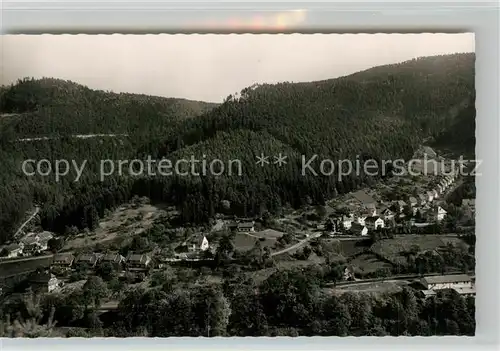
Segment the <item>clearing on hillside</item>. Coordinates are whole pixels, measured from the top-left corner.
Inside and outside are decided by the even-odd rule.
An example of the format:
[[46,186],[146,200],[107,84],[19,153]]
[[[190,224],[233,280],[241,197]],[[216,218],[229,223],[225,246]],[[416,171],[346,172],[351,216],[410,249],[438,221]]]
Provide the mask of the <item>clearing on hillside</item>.
[[406,264],[406,259],[403,253],[411,251],[414,248],[418,248],[419,252],[423,252],[445,247],[450,243],[455,246],[462,245],[467,248],[469,246],[458,237],[447,237],[440,235],[406,235],[397,238],[389,239],[383,239],[372,245],[371,250],[395,264]]
[[143,204],[139,206],[128,204],[118,208],[99,223],[99,227],[87,234],[80,234],[67,241],[63,249],[65,251],[72,250],[84,247],[92,246],[96,244],[110,242],[119,239],[124,239],[141,233],[150,228],[156,219],[165,214],[165,212],[157,207],[149,204]]

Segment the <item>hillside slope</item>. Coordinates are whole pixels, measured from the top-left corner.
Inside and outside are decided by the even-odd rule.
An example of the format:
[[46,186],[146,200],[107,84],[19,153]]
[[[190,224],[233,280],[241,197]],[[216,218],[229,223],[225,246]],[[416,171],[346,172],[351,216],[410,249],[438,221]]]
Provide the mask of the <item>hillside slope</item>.
[[[394,65],[381,66],[348,76],[319,82],[267,84],[245,88],[238,97],[230,96],[222,105],[215,105],[132,95],[97,92],[67,82],[60,88],[27,82],[22,93],[11,95],[2,105],[3,111],[11,113],[30,111],[27,118],[14,117],[1,125],[1,130],[11,141],[22,136],[71,133],[132,133],[134,138],[76,141],[65,138],[22,145],[3,141],[3,156],[13,168],[24,158],[54,158],[66,155],[78,160],[89,159],[94,171],[86,174],[77,184],[68,179],[56,183],[48,178],[38,177],[26,178],[10,170],[0,178],[4,186],[0,194],[0,225],[6,234],[15,226],[14,213],[19,213],[34,200],[43,203],[42,222],[46,228],[63,232],[67,226],[76,225],[82,228],[95,225],[95,217],[133,195],[148,195],[154,200],[170,202],[179,206],[186,222],[204,222],[221,208],[221,200],[229,200],[232,213],[244,216],[279,211],[283,205],[299,206],[309,202],[320,203],[331,197],[374,183],[377,177],[354,172],[340,178],[338,168],[328,175],[303,174],[302,158],[318,157],[312,165],[317,171],[321,160],[391,160],[410,157],[425,138],[445,136],[446,131],[462,125],[461,111],[465,101],[474,101],[474,54],[458,54],[422,58]],[[219,159],[225,162],[236,159],[243,165],[243,175],[205,175],[132,177],[127,175],[109,177],[102,183],[96,175],[98,161],[103,158],[142,159],[149,155],[155,159],[166,157],[172,160],[196,158]],[[271,165],[263,167],[256,165],[256,156],[262,153],[269,157]],[[281,168],[271,163],[280,152],[287,157],[287,164]],[[475,131],[464,128],[464,138]]]

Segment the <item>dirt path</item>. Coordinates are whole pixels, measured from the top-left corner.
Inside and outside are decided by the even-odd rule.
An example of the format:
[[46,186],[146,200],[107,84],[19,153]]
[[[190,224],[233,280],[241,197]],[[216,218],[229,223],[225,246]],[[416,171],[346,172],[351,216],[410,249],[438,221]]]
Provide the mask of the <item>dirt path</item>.
[[271,253],[271,257],[279,255],[296,249],[299,248],[304,245],[309,241],[322,235],[320,233],[316,233],[314,234],[313,234],[309,237],[300,241],[297,243],[289,247],[273,253]]
[[[103,137],[126,137],[129,135],[127,134],[80,134],[76,135],[71,135],[66,137],[81,139],[85,139]],[[17,139],[17,141],[22,142],[36,141],[47,140],[58,139],[61,137],[35,137],[33,138],[25,138]]]

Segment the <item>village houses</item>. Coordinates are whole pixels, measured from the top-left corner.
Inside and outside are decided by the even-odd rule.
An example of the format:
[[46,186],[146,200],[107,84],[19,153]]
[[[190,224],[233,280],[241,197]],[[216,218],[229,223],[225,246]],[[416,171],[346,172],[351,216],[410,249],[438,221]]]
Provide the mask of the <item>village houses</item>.
[[341,224],[340,222],[341,227],[345,230],[349,230],[352,226],[352,224],[354,220],[353,216],[343,216],[341,219]]
[[376,230],[380,228],[384,228],[384,220],[381,218],[377,216],[374,216],[366,218],[365,223],[367,229],[370,230]]
[[116,270],[121,270],[125,261],[124,257],[118,253],[110,253],[105,255],[101,257],[100,263],[108,263],[112,265]]
[[128,270],[133,271],[144,271],[148,269],[149,269],[151,262],[151,258],[146,254],[136,254],[130,253],[132,254],[129,254],[126,260],[126,265]]
[[13,258],[21,256],[23,253],[23,247],[24,245],[22,243],[18,244],[14,243],[6,246],[2,249],[5,253],[7,258]]
[[465,274],[458,274],[456,275],[434,276],[423,277],[420,281],[421,285],[426,289],[420,291],[420,295],[426,298],[436,295],[439,290],[451,289],[463,296],[475,296],[476,292],[475,287],[472,281],[471,277]]
[[419,194],[418,197],[418,204],[421,206],[423,206],[427,203],[427,199],[426,195],[422,194]]
[[196,234],[192,236],[188,240],[186,243],[189,252],[191,252],[206,251],[209,247],[209,242],[206,237],[205,235],[200,233],[201,234]]
[[426,202],[429,203],[433,201],[434,199],[434,195],[432,191],[427,191],[425,195],[426,195]]
[[382,216],[384,220],[389,221],[393,219],[394,219],[395,215],[389,208],[385,208],[381,213],[381,217]]
[[364,206],[364,211],[367,215],[368,216],[375,216],[377,215],[377,211],[376,206],[374,203],[369,203]]
[[414,197],[409,197],[409,204],[411,208],[412,206],[412,208],[417,206],[418,204],[418,202],[416,198]]
[[403,212],[406,205],[406,202],[402,200],[398,200],[395,204],[396,207],[398,212],[401,213]]
[[40,233],[29,233],[26,237],[21,240],[24,245],[24,253],[31,255],[47,250],[49,241],[53,238],[53,234],[47,231],[44,231]]
[[355,218],[356,223],[361,225],[362,226],[366,225],[365,224],[365,221],[368,216],[367,214],[360,213],[356,215]]
[[47,272],[43,272],[41,273],[36,273],[29,277],[28,281],[30,286],[33,291],[40,292],[49,293],[58,289],[60,285],[60,281],[52,274]]
[[84,266],[88,268],[94,268],[99,260],[101,256],[101,255],[93,253],[89,253],[91,254],[83,254],[77,257],[75,264],[77,266],[82,267]]
[[430,222],[439,222],[443,220],[447,213],[442,207],[439,206],[431,208],[428,212],[427,210],[427,220]]
[[350,229],[350,231],[353,235],[360,236],[364,236],[368,235],[368,230],[365,226],[358,223],[353,223]]
[[75,258],[73,254],[69,253],[60,253],[55,255],[51,266],[66,270],[70,269],[73,264],[75,260]]

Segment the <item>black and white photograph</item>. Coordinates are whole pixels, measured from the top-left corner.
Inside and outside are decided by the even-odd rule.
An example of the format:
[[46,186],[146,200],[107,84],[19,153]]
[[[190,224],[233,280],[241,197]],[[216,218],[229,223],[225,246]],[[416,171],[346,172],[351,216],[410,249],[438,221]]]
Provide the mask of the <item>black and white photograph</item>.
[[476,331],[476,180],[481,176],[481,160],[476,158],[475,38],[473,33],[355,34],[210,34],[2,35],[0,92],[0,338],[183,337],[416,336],[474,336]]

